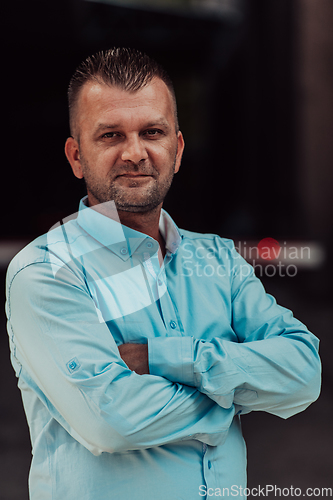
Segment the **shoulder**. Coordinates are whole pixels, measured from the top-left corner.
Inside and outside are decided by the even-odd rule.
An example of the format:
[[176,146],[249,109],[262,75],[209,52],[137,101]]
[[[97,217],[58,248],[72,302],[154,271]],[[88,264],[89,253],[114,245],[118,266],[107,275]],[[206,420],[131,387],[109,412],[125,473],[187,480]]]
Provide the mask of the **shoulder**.
[[33,264],[38,263],[42,263],[46,261],[47,255],[47,235],[45,234],[40,236],[31,242],[27,245],[18,253],[15,256],[11,261],[8,267],[7,274],[7,280],[11,281],[15,276],[18,273],[23,269]]
[[48,232],[38,237],[23,248],[11,261],[7,270],[7,287],[21,271],[28,268],[34,268],[41,264],[48,264],[62,266],[70,261],[69,245],[79,237],[82,232],[74,221],[70,221],[63,225],[57,224]]

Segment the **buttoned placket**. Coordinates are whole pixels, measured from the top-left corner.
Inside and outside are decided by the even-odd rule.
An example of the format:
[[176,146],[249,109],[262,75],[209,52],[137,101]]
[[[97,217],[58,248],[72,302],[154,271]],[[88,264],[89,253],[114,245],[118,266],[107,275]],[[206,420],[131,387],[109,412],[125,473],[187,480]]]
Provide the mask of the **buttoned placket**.
[[[167,284],[167,277],[166,270],[174,256],[172,252],[167,251],[162,267],[160,266],[157,252],[153,254],[144,253],[144,266],[150,277],[150,281],[154,298],[160,303],[158,308],[163,320],[168,336],[174,336],[181,335],[182,330],[181,323],[177,310],[170,296]],[[206,487],[215,489],[217,486],[214,467],[214,448],[203,443],[202,454],[202,466]]]
[[[182,325],[175,305],[169,293],[167,282],[167,275],[166,270],[174,256],[171,252],[167,251],[162,267],[160,266],[157,251],[154,255],[144,254],[145,261],[144,262],[145,268],[150,277],[150,281],[154,298],[158,300],[159,304],[158,308],[166,328],[167,336],[180,336],[182,333]],[[214,466],[214,448],[203,443],[202,454],[202,468],[205,481],[206,487],[214,489],[219,486],[216,482]]]
[[[180,318],[178,317],[178,313],[170,296],[167,284],[166,268],[169,264],[173,256],[171,252],[167,251],[163,264],[160,267],[157,251],[153,254],[150,252],[143,252],[144,261],[143,265],[148,279],[155,302],[158,302],[158,309],[166,329],[168,336],[175,336],[180,335],[182,330]],[[146,248],[153,248],[154,244],[153,242],[149,247],[149,240],[146,244]]]
[[203,446],[203,458],[202,456],[203,464],[203,474],[207,490],[214,491],[218,488],[219,489],[223,488],[223,486],[217,482],[217,477],[215,471],[216,450],[214,446],[210,446],[204,443]]

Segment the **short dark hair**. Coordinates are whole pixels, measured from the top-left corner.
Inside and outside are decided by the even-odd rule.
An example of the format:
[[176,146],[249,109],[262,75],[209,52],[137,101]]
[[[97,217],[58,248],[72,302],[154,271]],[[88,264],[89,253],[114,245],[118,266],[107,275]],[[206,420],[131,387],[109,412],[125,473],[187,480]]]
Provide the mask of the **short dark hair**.
[[76,110],[78,100],[80,92],[85,83],[95,80],[97,82],[117,86],[126,91],[134,92],[142,88],[151,82],[153,78],[160,78],[167,86],[171,94],[174,105],[174,110],[176,130],[178,132],[178,124],[176,100],[173,84],[165,69],[152,58],[136,49],[128,48],[112,48],[105,51],[101,51],[89,57],[80,64],[75,71],[70,81],[68,89],[68,96],[70,127],[71,133],[74,137],[75,132]]

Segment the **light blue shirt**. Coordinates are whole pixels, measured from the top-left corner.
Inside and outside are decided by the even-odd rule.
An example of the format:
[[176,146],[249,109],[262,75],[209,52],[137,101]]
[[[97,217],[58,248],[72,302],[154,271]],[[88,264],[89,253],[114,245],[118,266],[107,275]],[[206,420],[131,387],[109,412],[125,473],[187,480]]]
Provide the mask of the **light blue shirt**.
[[[190,500],[216,496],[243,497],[246,484],[246,450],[240,426],[240,415],[255,410],[262,410],[285,418],[303,410],[318,397],[320,384],[320,363],[317,352],[318,340],[288,310],[277,305],[273,297],[267,294],[249,266],[236,251],[232,241],[209,234],[198,234],[178,229],[166,212],[162,211],[159,227],[167,245],[163,266],[159,265],[157,241],[85,206],[83,199],[78,215],[32,242],[14,258],[9,267],[7,278],[7,312],[12,362],[18,378],[31,435],[33,454],[29,482],[31,500],[123,500]],[[117,346],[127,342],[148,343],[150,375],[140,375],[130,371],[120,356]]]

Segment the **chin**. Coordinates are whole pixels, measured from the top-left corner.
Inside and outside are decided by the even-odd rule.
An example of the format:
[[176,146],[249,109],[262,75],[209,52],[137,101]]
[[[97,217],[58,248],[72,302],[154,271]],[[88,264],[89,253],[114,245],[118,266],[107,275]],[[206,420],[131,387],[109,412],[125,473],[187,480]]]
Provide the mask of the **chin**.
[[117,210],[125,212],[140,213],[146,213],[155,210],[159,205],[153,204],[155,205],[143,205],[145,206],[137,205],[127,205],[117,204],[116,202],[116,206]]

